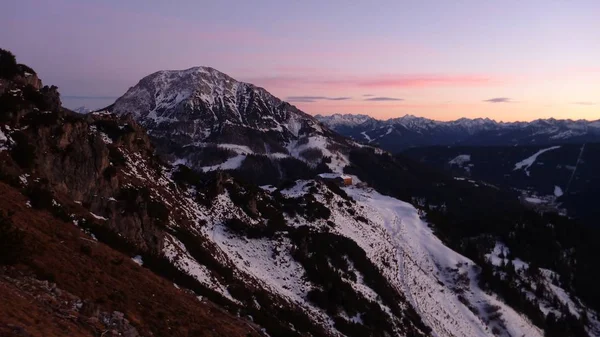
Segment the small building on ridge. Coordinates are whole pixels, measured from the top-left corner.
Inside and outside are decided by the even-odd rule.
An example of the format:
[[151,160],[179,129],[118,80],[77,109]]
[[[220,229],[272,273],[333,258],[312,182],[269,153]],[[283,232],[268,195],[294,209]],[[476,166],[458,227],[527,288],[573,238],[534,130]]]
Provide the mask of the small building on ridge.
[[324,181],[330,181],[335,183],[340,186],[348,186],[352,185],[353,181],[352,182],[352,177],[347,175],[336,173],[322,173],[318,175],[319,176],[317,177]]

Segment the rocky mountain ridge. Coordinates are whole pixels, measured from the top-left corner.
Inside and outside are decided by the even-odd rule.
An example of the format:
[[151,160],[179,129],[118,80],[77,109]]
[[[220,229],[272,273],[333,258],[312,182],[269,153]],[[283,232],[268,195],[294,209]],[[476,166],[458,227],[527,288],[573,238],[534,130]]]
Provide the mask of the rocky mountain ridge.
[[316,118],[336,131],[364,143],[377,145],[388,151],[398,152],[408,148],[439,145],[490,146],[513,145],[543,145],[547,144],[596,142],[600,141],[600,121],[574,120],[540,119],[530,122],[499,122],[486,118],[467,119],[463,118],[453,121],[437,121],[411,115],[385,120],[378,120],[365,115],[349,115],[335,114],[328,116],[316,116]]

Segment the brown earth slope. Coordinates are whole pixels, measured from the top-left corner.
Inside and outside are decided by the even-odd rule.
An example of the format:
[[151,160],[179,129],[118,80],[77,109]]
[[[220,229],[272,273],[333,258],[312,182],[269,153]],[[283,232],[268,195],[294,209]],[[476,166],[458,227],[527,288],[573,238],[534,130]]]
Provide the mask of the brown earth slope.
[[7,220],[9,212],[13,228],[24,234],[15,265],[0,267],[0,336],[110,336],[114,335],[133,336],[243,336],[259,335],[256,327],[225,312],[209,302],[198,298],[193,294],[180,289],[141,266],[128,257],[93,239],[73,224],[58,220],[46,211],[35,210],[27,206],[28,199],[13,187],[0,182],[0,209],[3,218]]

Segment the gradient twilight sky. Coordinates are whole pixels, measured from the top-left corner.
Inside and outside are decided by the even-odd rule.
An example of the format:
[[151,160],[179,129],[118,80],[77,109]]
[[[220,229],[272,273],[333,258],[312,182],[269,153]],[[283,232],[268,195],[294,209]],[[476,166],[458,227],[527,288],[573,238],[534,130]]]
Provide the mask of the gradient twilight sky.
[[486,117],[507,121],[543,118],[600,119],[600,0],[509,0],[495,1],[469,0],[455,1],[437,0],[402,1],[396,0],[363,1],[227,0],[184,0],[170,1],[146,0],[4,0],[0,13],[0,47],[13,51],[19,61],[35,68],[45,84],[59,85],[65,106],[73,108],[83,103],[95,109],[109,104],[144,76],[161,69],[183,69],[199,65],[211,66],[241,80],[259,85],[311,114],[363,113],[380,119],[412,114],[442,120],[464,117]]

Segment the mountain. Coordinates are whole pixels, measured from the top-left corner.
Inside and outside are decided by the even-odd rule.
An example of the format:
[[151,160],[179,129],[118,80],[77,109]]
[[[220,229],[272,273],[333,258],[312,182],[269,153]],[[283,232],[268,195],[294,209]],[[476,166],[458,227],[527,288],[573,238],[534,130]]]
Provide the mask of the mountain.
[[[306,191],[319,199],[319,189],[311,187],[316,173],[329,170],[349,174],[362,186],[365,182],[379,191],[419,205],[421,212],[435,223],[437,234],[444,238],[444,244],[469,255],[480,266],[494,269],[500,267],[491,257],[499,251],[516,251],[546,268],[573,268],[569,261],[547,260],[549,251],[560,251],[563,247],[583,244],[581,251],[593,248],[586,243],[574,243],[570,237],[549,239],[542,243],[548,253],[543,256],[536,254],[540,247],[522,247],[515,238],[531,235],[513,227],[527,214],[528,227],[542,235],[549,229],[540,225],[549,221],[522,208],[515,196],[488,185],[456,180],[417,164],[407,158],[392,157],[378,149],[348,141],[322,126],[309,116],[250,84],[240,83],[213,69],[199,67],[181,71],[158,72],[143,79],[108,110],[126,116],[131,116],[147,127],[159,153],[174,164],[185,163],[202,172],[210,172],[216,169],[224,170],[233,176],[252,183],[273,183],[267,190],[285,194],[292,185],[292,195],[305,195]],[[302,166],[295,176],[286,174],[288,183],[277,172],[282,170],[271,170],[266,181],[239,172],[255,167],[255,156],[276,163],[280,157],[293,160],[295,167]],[[439,335],[453,335],[451,326],[456,324],[438,318],[436,314],[419,311],[421,318]],[[423,130],[434,127],[436,122],[409,116],[398,120],[407,127]],[[319,150],[319,155],[311,162],[291,150],[299,144],[309,144],[310,148]],[[211,157],[204,148],[236,149],[208,166],[200,161]],[[462,131],[474,133],[493,122],[488,120],[467,121],[461,119]],[[488,328],[501,335],[518,333],[502,323],[497,324],[475,313],[486,322]],[[549,313],[544,309],[521,309],[530,313],[526,316],[544,329],[548,328],[540,317]],[[496,271],[492,271],[483,288],[498,287],[509,280]],[[415,308],[419,308],[423,293],[405,285],[403,295],[413,299]],[[354,201],[374,199],[375,204],[382,202],[381,197],[366,193],[353,194],[347,187],[345,193],[353,196]],[[304,131],[297,134],[288,132],[289,119],[303,119]],[[351,219],[327,220],[342,233],[347,233],[346,225],[354,226]],[[270,129],[256,125],[257,116],[264,115],[278,123]],[[358,219],[379,219],[391,211],[384,206],[368,216],[359,215]],[[510,296],[521,299],[510,302],[514,305],[519,301],[529,303],[529,293],[513,289]],[[439,295],[427,307],[451,308],[454,302],[442,300]],[[190,134],[184,131],[189,125],[201,123],[207,131],[201,134]],[[416,249],[434,258],[430,262],[436,265],[445,265],[433,251],[421,247]],[[338,298],[334,293],[321,293],[317,298],[309,296],[309,302],[321,305],[319,297]],[[467,323],[462,325],[460,334],[473,335],[476,328]],[[242,136],[222,137],[230,127],[230,134],[254,134],[255,143]],[[350,122],[363,125],[374,121],[359,115]],[[268,151],[276,141],[283,150],[275,157]],[[399,228],[384,223],[388,235],[396,236]],[[554,311],[564,325],[569,314],[564,311]],[[323,203],[334,214],[341,204]],[[503,205],[493,204],[481,205],[481,200],[494,199]],[[176,143],[171,140],[180,134],[186,134],[182,141]],[[511,285],[532,283],[526,277]],[[158,109],[161,113],[159,122],[152,113]],[[395,214],[392,219],[404,219],[407,215]],[[561,241],[560,246],[547,246],[555,240]],[[491,224],[486,229],[478,225],[484,221]],[[290,181],[303,178],[308,184]],[[194,145],[188,154],[181,151]],[[503,238],[495,244],[491,237]],[[534,334],[535,328],[531,328],[525,334]],[[423,229],[426,224],[422,221],[417,227]],[[351,237],[356,243],[366,240]],[[249,108],[246,102],[258,102]],[[347,211],[356,214],[356,206]],[[596,291],[586,286],[586,293]],[[477,291],[472,284],[469,293]],[[287,113],[272,114],[283,109]],[[259,166],[258,171],[264,171],[265,166]],[[157,102],[154,97],[164,97]],[[544,304],[548,300],[538,298]],[[369,256],[369,250],[362,245]]]
[[[61,108],[57,88],[36,89],[8,78],[0,91],[0,209],[5,210],[0,219],[0,293],[11,300],[0,303],[0,331],[24,335],[129,336],[258,336],[591,336],[599,334],[598,234],[557,213],[537,213],[521,206],[510,193],[482,183],[458,180],[413,160],[349,141],[307,117],[297,137],[284,128],[285,121],[303,116],[279,101],[262,99],[261,114],[284,107],[275,134],[242,120],[230,127],[229,111],[220,103],[193,111],[203,117],[215,111],[214,127],[204,120],[189,119],[170,130],[147,120],[148,110],[99,112],[83,115]],[[180,152],[196,134],[184,128],[189,125],[206,125],[213,137],[201,138],[215,148],[248,146],[241,163],[255,156],[278,162],[273,153],[285,154],[306,178],[292,180],[275,178],[276,184],[259,186],[242,174],[243,165],[190,168]],[[293,151],[305,144],[343,159],[324,157],[311,161]],[[342,185],[315,174],[336,170],[350,176],[353,185]],[[245,137],[221,138],[228,128],[260,137],[254,145]],[[210,86],[198,89],[195,82],[177,89],[201,97]],[[266,151],[265,143],[275,142],[289,153]],[[142,94],[137,104],[147,108],[155,95]],[[162,111],[163,116],[173,116],[175,106]]]
[[462,118],[454,121],[444,122],[409,115],[384,121],[375,119],[364,115],[344,115],[337,114],[329,116],[316,115],[317,119],[337,132],[361,142],[375,145],[392,152],[399,152],[405,149],[424,146],[447,145],[481,146],[540,145],[571,143],[600,142],[600,121],[542,119],[529,122],[498,122],[485,118],[470,119]]
[[514,189],[525,203],[546,209],[552,208],[564,211],[570,216],[581,219],[592,226],[599,226],[596,209],[600,196],[597,192],[600,188],[600,143],[589,143],[585,144],[567,144],[551,146],[532,146],[480,147],[452,146],[415,148],[406,150],[403,154],[429,166],[444,170],[456,176],[485,181],[500,187]]
[[115,102],[108,110],[121,115],[131,114],[141,125],[148,129],[150,135],[157,145],[157,151],[171,162],[183,163],[195,169],[205,171],[228,168],[240,168],[253,173],[258,183],[273,183],[279,180],[312,177],[314,173],[307,176],[298,171],[311,172],[326,156],[332,159],[326,165],[335,172],[340,172],[347,163],[344,153],[351,143],[320,124],[317,120],[286,102],[280,100],[263,89],[250,84],[237,81],[227,75],[208,67],[196,67],[181,71],[159,71],[144,78]]
[[73,111],[79,113],[84,114],[92,112],[93,111],[85,106],[80,106],[80,107],[73,109]]

